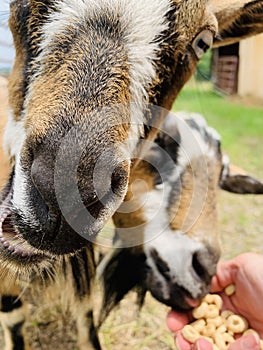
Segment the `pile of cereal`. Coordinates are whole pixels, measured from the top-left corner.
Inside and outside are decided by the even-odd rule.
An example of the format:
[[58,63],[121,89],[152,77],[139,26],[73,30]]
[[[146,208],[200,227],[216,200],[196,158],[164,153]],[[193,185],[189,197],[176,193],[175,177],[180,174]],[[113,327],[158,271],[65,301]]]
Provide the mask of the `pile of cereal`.
[[[196,320],[183,328],[182,333],[185,339],[192,343],[193,343],[200,337],[207,339],[213,346],[213,350],[227,350],[230,344],[235,341],[235,334],[244,335],[248,333],[256,333],[254,330],[250,329],[247,320],[243,317],[228,310],[221,311],[223,303],[221,297],[216,294],[207,294],[202,300],[200,305],[193,309],[192,315]],[[235,293],[235,285],[230,285],[225,289],[225,293],[230,296]],[[261,339],[261,349],[263,350],[263,342]]]

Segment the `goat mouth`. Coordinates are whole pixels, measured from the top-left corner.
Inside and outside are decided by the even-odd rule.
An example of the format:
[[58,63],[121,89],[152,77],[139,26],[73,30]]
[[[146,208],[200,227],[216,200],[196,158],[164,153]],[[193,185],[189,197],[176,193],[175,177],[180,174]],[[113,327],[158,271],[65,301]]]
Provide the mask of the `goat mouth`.
[[163,295],[161,292],[160,284],[154,286],[154,288],[148,288],[154,298],[155,298],[160,302],[170,307],[174,310],[181,311],[188,311],[199,305],[201,298],[209,291],[200,294],[197,298],[193,298],[189,292],[183,287],[177,284],[166,284],[166,291]]
[[47,256],[30,245],[22,236],[15,227],[12,218],[12,206],[11,202],[12,198],[12,186],[5,197],[0,204],[0,251],[5,259],[9,259],[13,261],[17,261],[21,263],[28,263],[39,262],[47,258]]

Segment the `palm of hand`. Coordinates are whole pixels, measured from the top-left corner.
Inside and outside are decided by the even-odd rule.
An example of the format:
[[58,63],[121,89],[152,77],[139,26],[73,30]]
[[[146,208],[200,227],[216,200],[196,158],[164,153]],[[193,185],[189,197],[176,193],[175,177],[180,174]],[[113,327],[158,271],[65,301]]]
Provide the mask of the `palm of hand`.
[[219,266],[217,275],[213,283],[214,289],[212,290],[217,291],[221,290],[229,284],[234,283],[236,287],[236,293],[229,297],[223,293],[219,293],[223,299],[225,309],[229,309],[235,313],[240,314],[248,320],[250,327],[257,331],[261,338],[263,338],[263,305],[262,301],[263,291],[263,256],[249,253],[247,254],[243,254],[229,262],[223,263]]

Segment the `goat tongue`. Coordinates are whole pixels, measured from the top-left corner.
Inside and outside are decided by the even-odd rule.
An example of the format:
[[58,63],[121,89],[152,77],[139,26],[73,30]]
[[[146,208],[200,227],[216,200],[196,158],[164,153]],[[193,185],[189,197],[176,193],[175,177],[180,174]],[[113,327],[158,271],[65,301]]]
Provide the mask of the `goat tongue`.
[[193,299],[188,297],[185,297],[184,299],[187,304],[192,307],[196,307],[200,305],[200,300]]

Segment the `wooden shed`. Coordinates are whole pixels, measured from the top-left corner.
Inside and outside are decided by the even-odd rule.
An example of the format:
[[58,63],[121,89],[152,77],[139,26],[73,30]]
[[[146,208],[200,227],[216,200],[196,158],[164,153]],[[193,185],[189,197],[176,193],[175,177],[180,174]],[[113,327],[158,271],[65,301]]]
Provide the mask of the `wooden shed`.
[[254,37],[244,40],[239,43],[223,47],[213,50],[212,63],[212,76],[216,90],[222,93],[230,95],[235,94],[242,96],[250,96],[263,99],[263,33]]

